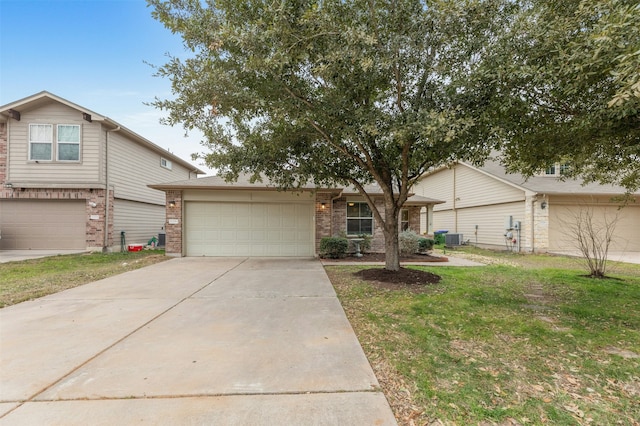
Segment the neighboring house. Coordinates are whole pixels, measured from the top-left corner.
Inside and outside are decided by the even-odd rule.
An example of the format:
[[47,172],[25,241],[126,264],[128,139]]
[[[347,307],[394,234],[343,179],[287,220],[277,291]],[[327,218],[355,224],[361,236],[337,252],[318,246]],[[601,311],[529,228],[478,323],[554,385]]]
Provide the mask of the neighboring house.
[[125,231],[126,241],[144,243],[162,230],[165,222],[165,193],[148,187],[148,183],[172,180],[193,179],[203,172],[195,167],[112,120],[47,92],[43,92],[0,107],[0,227],[2,234],[0,249],[70,249],[99,250],[120,246],[121,231]]
[[[427,173],[413,189],[415,194],[437,198],[446,201],[434,208],[432,216],[423,215],[422,226],[425,230],[427,218],[433,222],[429,232],[441,230],[462,234],[463,240],[482,247],[541,252],[552,251],[572,251],[576,249],[573,233],[570,228],[579,212],[592,211],[595,225],[602,226],[605,219],[619,215],[610,251],[640,252],[640,194],[634,194],[635,201],[630,202],[626,207],[619,209],[619,202],[613,199],[625,192],[623,188],[596,184],[583,185],[575,180],[560,181],[562,165],[554,165],[540,175],[525,180],[521,175],[505,173],[505,169],[496,161],[489,161],[482,167],[476,167],[462,162]],[[509,239],[505,238],[506,232],[511,232]]]
[[[214,176],[193,180],[153,185],[149,187],[166,191],[167,205],[167,235],[166,254],[174,256],[313,256],[318,253],[320,241],[323,237],[345,234],[349,237],[356,237],[361,234],[372,235],[372,252],[384,252],[384,237],[363,197],[352,189],[306,187],[296,191],[279,191],[274,187],[261,182],[251,183],[244,177],[233,183],[226,183],[223,179]],[[414,196],[409,199],[401,215],[401,228],[419,231],[421,208],[431,211],[437,200]],[[384,216],[384,209],[381,190],[371,184],[366,191],[373,196],[379,210]]]

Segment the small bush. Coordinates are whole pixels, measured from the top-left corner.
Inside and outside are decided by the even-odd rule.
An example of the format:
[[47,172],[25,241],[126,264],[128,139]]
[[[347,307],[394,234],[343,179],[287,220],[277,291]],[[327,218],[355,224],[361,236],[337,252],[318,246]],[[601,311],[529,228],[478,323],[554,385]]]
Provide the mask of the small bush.
[[417,233],[411,230],[407,230],[400,233],[399,239],[400,253],[404,255],[415,254],[419,249],[419,241],[421,238]]
[[436,242],[432,239],[426,238],[420,238],[418,243],[420,252],[426,252],[432,250]]
[[372,242],[372,236],[368,234],[362,234],[358,235],[358,238],[362,238],[363,240],[360,244],[361,253],[367,253],[370,251]]
[[326,257],[331,258],[341,258],[345,257],[349,246],[349,242],[348,239],[341,237],[325,237],[321,239],[320,246],[320,256],[324,258]]

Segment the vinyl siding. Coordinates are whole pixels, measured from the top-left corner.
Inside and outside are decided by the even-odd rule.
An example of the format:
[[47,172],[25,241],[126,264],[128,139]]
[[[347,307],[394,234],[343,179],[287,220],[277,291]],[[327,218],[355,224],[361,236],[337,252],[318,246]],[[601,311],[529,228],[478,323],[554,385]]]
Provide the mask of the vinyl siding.
[[165,210],[164,206],[142,203],[119,199],[114,199],[114,242],[119,241],[121,231],[125,231],[126,239],[127,244],[137,243],[141,244],[145,244],[155,235],[156,237],[163,228],[165,223]]
[[523,190],[516,188],[464,165],[459,165],[455,167],[455,193],[456,199],[455,204],[456,208],[463,208],[475,206],[507,203],[515,201],[524,201],[525,197],[525,193]]
[[442,204],[436,204],[434,207],[434,212],[451,209],[453,204],[453,200],[452,196],[453,192],[453,169],[445,169],[425,178],[413,187],[412,191],[417,195],[435,199],[446,202]]
[[[52,102],[30,111],[22,113],[20,121],[10,120],[8,128],[8,181],[24,183],[45,183],[49,185],[75,183],[89,184],[101,182],[100,173],[101,125],[97,123],[90,123],[82,119],[81,112],[56,102]],[[81,147],[80,162],[63,162],[55,161],[55,132],[53,137],[54,143],[53,161],[41,161],[37,163],[29,160],[29,124],[63,124],[75,124],[81,126]]]
[[[521,243],[524,240],[528,227],[524,220],[525,212],[525,202],[514,202],[509,203],[460,209],[458,211],[457,233],[462,233],[465,241],[468,241],[473,244],[477,243],[481,245],[505,247],[505,221],[508,216],[512,216],[513,221],[521,221]],[[478,225],[477,234],[476,233],[475,225]],[[512,231],[515,237],[517,231]]]
[[148,149],[137,143],[126,138],[123,134],[116,132],[109,133],[108,160],[109,182],[114,188],[116,198],[126,199],[161,205],[165,205],[165,192],[148,188],[147,183],[162,183],[189,179],[189,170],[173,162],[172,170],[161,167],[160,160],[163,155]]

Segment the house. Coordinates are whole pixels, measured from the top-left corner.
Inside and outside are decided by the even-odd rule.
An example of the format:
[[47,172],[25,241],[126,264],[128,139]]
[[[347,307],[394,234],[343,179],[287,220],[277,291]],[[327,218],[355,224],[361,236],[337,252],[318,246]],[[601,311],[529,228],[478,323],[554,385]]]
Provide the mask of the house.
[[[268,183],[256,182],[252,183],[242,175],[237,182],[228,183],[219,177],[213,176],[198,179],[151,185],[149,187],[165,191],[167,200],[166,253],[173,256],[313,256],[318,253],[320,241],[323,237],[345,234],[349,237],[367,234],[372,236],[372,252],[384,252],[384,236],[363,197],[353,189],[343,188],[317,188],[312,185],[293,191],[279,191]],[[408,201],[400,216],[402,229],[420,230],[420,209],[431,211],[438,201],[428,198],[413,196]],[[371,185],[365,189],[372,195],[379,210],[384,214],[382,193],[379,187]]]
[[146,242],[161,231],[165,222],[165,193],[147,187],[148,183],[172,180],[187,180],[196,178],[202,171],[107,117],[106,117],[45,91],[0,107],[0,229],[2,233],[0,249],[68,249],[101,250],[120,246],[122,230],[127,242]]
[[[422,219],[422,229],[430,232],[441,230],[462,234],[462,240],[481,247],[530,252],[559,252],[575,250],[575,233],[570,230],[576,222],[576,215],[582,212],[592,212],[596,226],[603,226],[605,221],[618,215],[618,220],[610,248],[611,251],[640,252],[640,194],[634,194],[634,199],[625,207],[619,210],[620,203],[614,199],[625,192],[621,187],[592,184],[583,185],[577,180],[560,180],[563,166],[557,163],[539,175],[525,180],[520,174],[508,174],[497,161],[487,161],[482,168],[460,162],[428,172],[413,189],[416,194],[437,198],[446,201],[434,207],[431,217],[426,212]],[[428,220],[433,224],[428,227]]]

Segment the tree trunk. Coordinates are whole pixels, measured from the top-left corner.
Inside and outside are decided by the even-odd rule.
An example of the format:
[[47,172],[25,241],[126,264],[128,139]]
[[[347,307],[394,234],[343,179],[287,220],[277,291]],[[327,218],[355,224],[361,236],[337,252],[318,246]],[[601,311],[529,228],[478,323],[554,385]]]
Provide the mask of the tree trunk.
[[395,205],[385,205],[385,222],[383,230],[385,238],[385,269],[392,271],[399,271],[400,267],[399,256],[398,213]]

